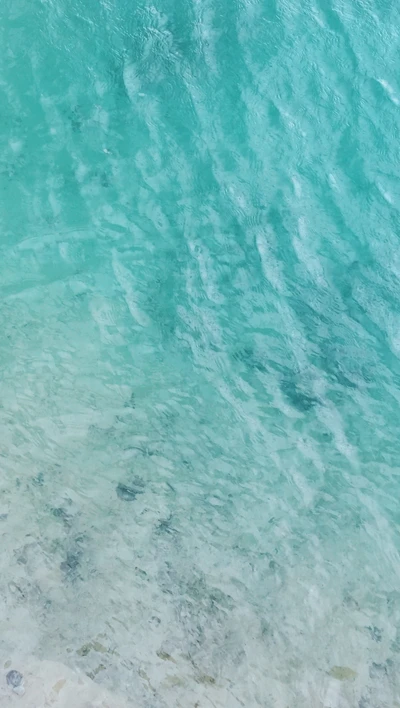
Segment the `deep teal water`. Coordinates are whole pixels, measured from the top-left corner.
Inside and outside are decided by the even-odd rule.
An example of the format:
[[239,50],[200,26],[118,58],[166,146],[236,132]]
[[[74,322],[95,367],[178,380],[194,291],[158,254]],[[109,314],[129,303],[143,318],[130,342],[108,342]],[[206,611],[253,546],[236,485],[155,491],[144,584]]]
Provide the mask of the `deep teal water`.
[[[120,1],[3,0],[0,9],[0,458],[0,655],[29,654],[75,666],[140,706],[386,708],[399,705],[400,597],[400,455],[399,42],[400,10],[394,1],[305,2],[180,0],[140,4]],[[107,653],[79,648],[100,640]]]

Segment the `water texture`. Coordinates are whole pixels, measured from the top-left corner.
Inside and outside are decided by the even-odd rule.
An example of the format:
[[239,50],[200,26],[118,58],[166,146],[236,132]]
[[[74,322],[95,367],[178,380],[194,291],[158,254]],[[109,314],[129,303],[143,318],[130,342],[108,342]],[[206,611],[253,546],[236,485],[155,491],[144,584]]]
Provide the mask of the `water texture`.
[[393,0],[229,0],[162,0],[137,4],[127,0],[1,0],[0,11],[0,670],[24,672],[24,660],[61,662],[138,708],[392,708],[400,706],[400,342],[399,5]]

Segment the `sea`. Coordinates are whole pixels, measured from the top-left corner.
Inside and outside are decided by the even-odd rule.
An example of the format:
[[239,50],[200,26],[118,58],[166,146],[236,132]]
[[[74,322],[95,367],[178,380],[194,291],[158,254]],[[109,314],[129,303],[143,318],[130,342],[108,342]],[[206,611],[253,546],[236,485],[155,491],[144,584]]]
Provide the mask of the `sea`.
[[[0,7],[0,693],[5,706],[78,706],[81,687],[95,693],[82,706],[150,708],[395,708],[400,706],[400,5],[394,0],[2,0]],[[31,698],[39,675],[44,698]],[[76,694],[62,694],[73,680]]]

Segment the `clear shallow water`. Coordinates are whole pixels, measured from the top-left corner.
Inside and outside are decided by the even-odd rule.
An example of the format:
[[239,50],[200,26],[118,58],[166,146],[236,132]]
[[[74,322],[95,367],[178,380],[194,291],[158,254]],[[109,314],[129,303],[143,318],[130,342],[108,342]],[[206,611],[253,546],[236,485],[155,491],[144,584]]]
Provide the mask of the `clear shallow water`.
[[166,1],[134,7],[128,2],[2,2],[0,12],[0,296],[0,535],[0,657],[34,658],[55,660],[82,671],[138,706],[380,708],[399,705],[400,597],[399,529],[400,259],[398,246],[400,191],[398,156],[400,89],[397,73],[399,12],[395,2],[290,3]]

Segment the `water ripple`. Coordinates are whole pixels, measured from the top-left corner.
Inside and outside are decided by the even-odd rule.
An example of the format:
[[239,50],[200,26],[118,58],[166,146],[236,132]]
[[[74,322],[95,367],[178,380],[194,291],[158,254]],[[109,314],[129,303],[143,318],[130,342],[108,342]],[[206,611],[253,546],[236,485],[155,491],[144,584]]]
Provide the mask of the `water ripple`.
[[[368,708],[397,705],[400,688],[398,482],[399,358],[398,231],[399,185],[397,154],[399,83],[395,72],[399,13],[396,3],[262,3],[257,0],[227,4],[181,0],[133,8],[126,0],[92,5],[54,0],[36,6],[6,0],[0,8],[0,181],[1,199],[0,288],[0,419],[1,647],[4,658],[53,677],[49,659],[88,675],[94,684],[121,695],[126,705],[162,707],[184,705]],[[27,680],[25,701],[34,700]]]

